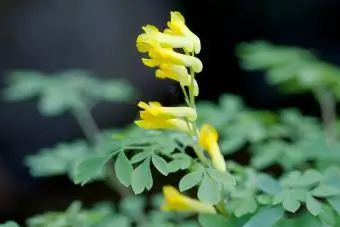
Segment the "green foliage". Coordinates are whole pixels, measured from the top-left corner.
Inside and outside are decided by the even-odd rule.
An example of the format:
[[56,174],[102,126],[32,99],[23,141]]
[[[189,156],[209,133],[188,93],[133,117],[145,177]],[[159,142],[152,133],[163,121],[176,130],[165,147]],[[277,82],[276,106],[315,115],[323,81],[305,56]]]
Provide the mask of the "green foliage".
[[7,221],[6,223],[0,224],[0,227],[18,227],[20,226],[16,223],[12,221]]
[[99,101],[111,101],[120,102],[129,100],[132,96],[133,89],[128,83],[121,80],[113,80],[103,81],[96,79],[94,75],[91,72],[82,70],[72,70],[49,75],[45,75],[39,72],[33,71],[16,71],[9,74],[8,81],[8,86],[5,90],[4,94],[6,99],[10,101],[20,101],[39,96],[38,107],[41,113],[47,116],[55,116],[61,114],[66,111],[72,110],[84,106],[91,106]]

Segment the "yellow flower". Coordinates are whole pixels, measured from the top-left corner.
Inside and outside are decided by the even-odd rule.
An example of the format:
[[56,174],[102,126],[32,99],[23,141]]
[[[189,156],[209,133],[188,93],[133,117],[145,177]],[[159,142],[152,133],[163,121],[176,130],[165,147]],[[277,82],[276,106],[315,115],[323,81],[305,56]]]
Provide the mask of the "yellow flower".
[[225,172],[226,170],[226,166],[224,158],[220,151],[220,150],[219,146],[217,142],[218,138],[218,135],[216,131],[211,125],[205,124],[201,127],[200,133],[199,140],[200,145],[206,150],[211,158],[214,167],[219,170]]
[[171,12],[171,16],[170,20],[167,24],[169,28],[164,31],[164,33],[169,34],[176,35],[180,35],[191,38],[193,43],[194,43],[194,49],[196,54],[198,54],[199,53],[201,49],[201,45],[200,40],[194,33],[190,31],[190,29],[186,26],[184,17],[183,16],[180,12]]
[[[156,71],[156,77],[164,79],[164,78],[168,78],[174,80],[178,82],[183,86],[191,86],[192,81],[192,77],[188,74],[186,67],[178,65],[161,64],[159,67],[161,68],[157,70]],[[193,80],[193,86],[194,96],[198,96],[199,92],[199,88],[196,80],[194,78]]]
[[194,43],[193,43],[191,38],[183,36],[179,36],[168,34],[163,33],[158,30],[155,26],[151,25],[147,25],[141,28],[146,32],[142,34],[137,37],[137,50],[143,53],[148,52],[152,47],[153,46],[149,44],[149,41],[159,43],[162,47],[175,48],[182,48],[186,51],[189,52],[193,52],[194,47]]
[[190,121],[195,121],[197,117],[197,115],[196,110],[190,107],[164,107],[158,102],[149,102],[149,106],[147,103],[143,102],[139,102],[138,105],[141,108],[145,110],[141,111],[140,110],[140,114],[143,119],[154,118],[165,119],[182,118],[186,119]]
[[181,54],[176,52],[171,48],[165,48],[163,47],[158,43],[154,41],[150,40],[146,41],[145,40],[145,45],[150,45],[150,47],[148,47],[149,51],[149,55],[150,59],[147,59],[143,58],[142,60],[145,65],[150,67],[154,67],[158,66],[162,64],[167,64],[180,65],[188,67],[192,67],[193,71],[197,73],[201,72],[203,68],[202,62],[197,58],[192,56]]
[[146,118],[148,119],[136,120],[135,123],[136,125],[142,128],[149,129],[162,129],[179,130],[185,132],[189,132],[188,124],[183,120],[179,119],[168,119],[150,118]]
[[165,201],[161,208],[162,211],[169,211],[190,212],[211,213],[216,213],[216,212],[215,208],[211,205],[205,204],[199,201],[200,200],[193,199],[182,194],[178,192],[178,190],[171,186],[164,186],[163,188],[163,192],[165,199]]

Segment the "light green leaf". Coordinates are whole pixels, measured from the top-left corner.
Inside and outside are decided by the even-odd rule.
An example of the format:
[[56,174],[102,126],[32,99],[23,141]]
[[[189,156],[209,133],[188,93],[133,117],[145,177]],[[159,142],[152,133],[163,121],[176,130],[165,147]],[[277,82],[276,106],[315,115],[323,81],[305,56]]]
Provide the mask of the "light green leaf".
[[6,223],[0,224],[0,227],[18,227],[20,226],[16,223],[12,221],[7,221]]
[[339,189],[329,185],[328,185],[323,184],[318,186],[311,191],[311,195],[315,196],[316,197],[326,197],[338,195],[340,192],[340,190]]
[[202,181],[203,171],[200,169],[197,170],[187,174],[181,178],[180,182],[179,183],[179,190],[182,192],[187,190],[195,186],[200,183],[201,179]]
[[256,184],[258,188],[259,189],[264,192],[273,196],[275,196],[283,190],[281,186],[278,181],[277,182],[274,178],[267,174],[261,173],[262,174],[258,174],[257,179],[257,184]]
[[309,212],[313,215],[315,216],[319,215],[322,211],[322,205],[319,201],[312,197],[313,196],[308,195],[306,199],[306,207]]
[[218,203],[221,199],[221,190],[220,184],[219,184],[210,177],[209,175],[205,174],[204,175],[198,190],[198,197],[202,202],[213,205]]
[[246,215],[246,214],[250,214],[255,212],[257,208],[257,204],[255,199],[251,197],[245,197],[247,198],[235,199],[234,199],[230,205],[231,208],[236,217],[240,217]]
[[161,173],[166,176],[168,175],[169,171],[168,172],[167,162],[161,157],[155,154],[153,155],[152,156],[152,162],[156,169]]
[[243,227],[271,227],[273,226],[283,217],[284,211],[281,206],[274,206],[276,207],[271,207],[263,209],[253,216]]
[[182,163],[180,159],[175,159],[168,163],[168,171],[171,173],[176,172],[181,169]]
[[309,170],[308,170],[301,175],[299,183],[302,186],[307,186],[315,184],[319,182],[322,178],[322,174],[315,170],[311,169]]
[[224,227],[228,226],[228,219],[225,217],[217,214],[211,215],[213,214],[200,214],[198,218],[198,220],[199,224],[203,227]]
[[337,213],[340,217],[340,197],[338,194],[337,196],[329,197],[328,196],[327,201],[331,206]]
[[288,190],[284,190],[282,191],[275,196],[274,195],[273,201],[273,205],[281,204],[282,203],[289,192]]
[[133,171],[131,181],[131,186],[135,194],[139,194],[143,192],[145,188],[149,186],[150,184],[150,177],[152,181],[152,177],[150,169],[150,159],[149,161],[148,159],[144,161]]
[[228,172],[222,172],[215,169],[210,168],[206,170],[208,171],[207,172],[211,177],[212,178],[219,183],[222,183],[224,185],[231,186],[235,186],[236,184],[236,178]]
[[79,184],[83,185],[103,174],[103,169],[110,157],[106,156],[93,156],[88,158],[87,158],[79,163],[76,167],[73,181],[74,180],[75,184]]
[[127,187],[129,186],[131,182],[131,178],[133,170],[133,166],[132,165],[128,159],[123,151],[118,155],[118,156],[115,163],[115,171],[117,178],[120,182],[122,184]]
[[149,152],[141,152],[139,153],[138,153],[131,158],[131,163],[134,164],[140,162],[144,160],[151,155],[150,154]]
[[284,208],[284,209],[290,212],[294,213],[300,208],[301,204],[293,195],[292,197],[292,193],[289,193],[284,199],[282,204]]
[[238,149],[242,147],[245,143],[246,141],[244,137],[238,136],[234,136],[236,137],[229,138],[221,141],[220,144],[221,151],[224,155],[228,155],[238,151]]
[[144,210],[144,207],[146,203],[145,198],[140,196],[126,196],[128,197],[124,197],[120,204],[120,209],[126,216],[133,217],[138,217],[138,215],[142,214]]
[[270,195],[264,194],[259,194],[261,195],[257,195],[256,198],[257,202],[260,204],[264,205],[268,205],[272,203],[272,197]]
[[318,216],[320,219],[321,220],[327,224],[331,226],[334,226],[335,224],[335,216],[333,211],[328,205],[324,204],[322,208],[323,208],[321,213]]

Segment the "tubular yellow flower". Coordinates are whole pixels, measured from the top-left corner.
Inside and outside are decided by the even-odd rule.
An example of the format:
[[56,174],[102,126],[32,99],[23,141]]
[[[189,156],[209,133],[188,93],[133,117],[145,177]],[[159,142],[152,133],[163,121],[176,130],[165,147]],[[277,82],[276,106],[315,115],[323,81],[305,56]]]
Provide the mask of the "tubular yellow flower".
[[149,40],[150,41],[145,41],[145,45],[150,45],[149,50],[149,55],[150,59],[142,59],[143,63],[147,66],[152,67],[158,66],[162,64],[167,64],[180,65],[188,67],[192,67],[193,71],[197,73],[201,72],[203,68],[202,62],[197,58],[192,56],[181,54],[176,52],[171,48],[167,48],[161,47],[159,43]]
[[188,107],[164,107],[158,102],[149,102],[149,104],[148,104],[144,102],[139,102],[138,105],[141,108],[145,110],[141,111],[140,112],[140,116],[144,119],[150,119],[154,118],[163,119],[184,118],[190,121],[195,121],[197,117],[197,114],[195,109]]
[[167,24],[169,28],[164,31],[164,33],[168,34],[177,35],[181,35],[192,38],[191,39],[194,44],[194,49],[196,54],[198,54],[199,53],[201,49],[201,45],[200,40],[194,33],[190,31],[190,29],[186,26],[184,17],[183,16],[180,12],[171,12],[171,16],[170,20]]
[[216,212],[215,208],[211,205],[205,204],[199,201],[200,200],[193,199],[184,195],[180,194],[178,190],[171,186],[164,186],[163,189],[163,194],[165,198],[165,203],[161,206],[161,210],[164,211],[170,211],[189,212],[210,213],[216,213]]
[[[161,64],[159,67],[161,68],[157,70],[156,71],[156,77],[161,79],[168,78],[174,80],[178,82],[183,86],[191,86],[192,79],[187,70],[186,67],[178,65]],[[196,80],[194,78],[193,82],[193,86],[194,96],[198,96],[199,92],[199,88]]]
[[200,145],[206,150],[211,158],[214,167],[219,170],[225,172],[226,170],[226,166],[224,158],[220,151],[220,149],[218,143],[217,144],[218,136],[217,132],[211,125],[205,124],[201,127],[200,133],[199,140]]
[[189,52],[193,52],[194,47],[194,43],[193,43],[191,38],[183,36],[179,36],[168,34],[163,33],[158,30],[155,26],[151,25],[147,25],[141,28],[146,32],[142,34],[137,37],[137,50],[143,53],[148,52],[152,47],[153,46],[149,44],[149,41],[155,42],[159,43],[162,47],[173,48],[182,48],[186,51]]
[[135,124],[140,127],[142,128],[149,129],[162,129],[177,130],[185,132],[189,132],[189,129],[187,124],[184,120],[178,119],[169,119],[149,118],[145,118],[147,119],[137,120],[136,119]]

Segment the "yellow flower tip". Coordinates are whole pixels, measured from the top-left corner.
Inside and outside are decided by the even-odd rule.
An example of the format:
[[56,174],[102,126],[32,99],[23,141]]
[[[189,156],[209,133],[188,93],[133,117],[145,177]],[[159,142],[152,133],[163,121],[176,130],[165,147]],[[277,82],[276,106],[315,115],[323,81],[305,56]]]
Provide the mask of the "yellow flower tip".
[[159,32],[158,28],[152,25],[149,24],[142,27],[142,28],[145,33],[148,33]]
[[202,71],[203,67],[203,65],[201,61],[197,58],[193,58],[192,65],[192,70],[193,68],[194,72],[199,73]]
[[163,193],[165,200],[161,207],[162,212],[163,211],[172,211],[191,212],[212,213],[216,213],[216,209],[212,206],[186,196],[181,194],[177,189],[172,186],[168,185],[163,187]]
[[142,60],[143,64],[149,67],[156,67],[160,65],[160,62],[154,59],[142,58]]
[[218,138],[218,134],[215,128],[209,124],[205,124],[201,127],[199,139],[199,143],[208,153],[211,158],[213,166],[217,169],[224,172],[226,171],[226,166],[224,158],[221,152],[217,142]]
[[193,92],[194,96],[198,96],[199,94],[199,88],[198,84],[196,80],[194,80],[193,88]]

